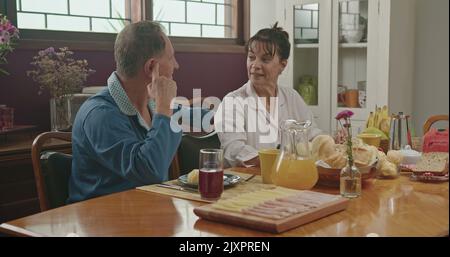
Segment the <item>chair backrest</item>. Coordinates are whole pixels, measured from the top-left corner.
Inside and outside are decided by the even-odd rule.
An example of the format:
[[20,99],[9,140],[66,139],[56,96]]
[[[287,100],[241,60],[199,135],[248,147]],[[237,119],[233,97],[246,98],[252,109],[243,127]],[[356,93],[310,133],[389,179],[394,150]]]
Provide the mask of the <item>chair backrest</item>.
[[220,148],[220,142],[218,136],[216,132],[211,133],[203,136],[197,136],[186,134],[183,135],[178,151],[178,160],[180,175],[187,174],[193,169],[197,169],[199,166],[199,153],[200,149],[211,148]]
[[[198,168],[199,154],[200,149],[207,148],[220,148],[220,142],[216,133],[214,132],[209,132],[209,127],[205,131],[203,127],[197,132],[192,131],[191,123],[184,127],[180,118],[179,122],[183,127],[183,131],[191,131],[184,133],[177,153],[172,161],[169,171],[170,179],[176,179],[181,175],[190,172],[193,168]],[[189,107],[194,107],[198,105],[202,106],[204,104],[210,110],[214,109],[216,103],[205,97],[194,98],[187,101],[184,99],[176,99],[174,103]]]
[[424,135],[429,131],[431,127],[435,122],[442,121],[449,121],[449,115],[435,115],[430,117],[429,117],[425,123],[424,122],[423,129],[423,133]]
[[71,170],[72,156],[67,154],[52,152],[46,152],[41,155],[41,151],[45,143],[46,142],[51,139],[58,139],[71,142],[71,132],[45,132],[36,137],[32,145],[32,162],[39,202],[41,211],[43,211],[64,205],[68,195],[68,186]]

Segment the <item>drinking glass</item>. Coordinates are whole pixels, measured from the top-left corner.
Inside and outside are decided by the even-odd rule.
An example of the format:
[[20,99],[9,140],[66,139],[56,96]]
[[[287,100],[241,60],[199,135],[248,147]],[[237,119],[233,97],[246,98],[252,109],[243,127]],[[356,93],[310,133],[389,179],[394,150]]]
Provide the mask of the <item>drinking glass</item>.
[[223,149],[201,149],[199,159],[199,191],[202,199],[211,200],[216,200],[220,198],[222,193],[224,189],[223,180],[224,182],[223,161]]

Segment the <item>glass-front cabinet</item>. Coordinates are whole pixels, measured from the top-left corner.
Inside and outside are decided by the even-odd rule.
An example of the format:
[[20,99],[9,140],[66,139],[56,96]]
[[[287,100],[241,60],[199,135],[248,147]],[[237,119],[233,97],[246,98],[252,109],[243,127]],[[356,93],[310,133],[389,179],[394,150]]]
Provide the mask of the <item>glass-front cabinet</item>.
[[279,79],[279,84],[292,87],[298,91],[312,111],[319,127],[326,133],[334,133],[336,126],[335,115],[345,109],[351,109],[355,114],[352,119],[352,123],[354,135],[362,130],[370,113],[377,107],[388,106],[390,113],[402,112],[411,114],[413,105],[412,96],[414,80],[415,28],[415,1],[404,0],[276,0],[276,18],[279,23],[290,35],[291,53],[287,67]]
[[377,28],[376,23],[378,11],[378,1],[368,0],[346,0],[344,1],[333,1],[332,13],[333,19],[332,25],[333,39],[332,51],[331,108],[333,117],[339,112],[345,109],[350,109],[355,113],[352,123],[356,133],[363,128],[370,112],[375,109],[376,101],[376,79],[375,77],[377,65],[376,51],[377,47],[376,34]]
[[289,0],[286,6],[286,21],[292,21],[286,23],[284,27],[289,33],[291,41],[291,55],[288,66],[283,78],[284,84],[291,85],[302,97],[314,114],[315,120],[320,128],[330,128],[330,71],[322,68],[330,65],[331,47],[331,12],[330,12],[332,4],[329,0]]
[[374,108],[376,100],[370,97],[374,86],[368,71],[376,69],[376,58],[370,58],[375,55],[376,45],[371,41],[376,42],[372,33],[372,16],[377,15],[377,1],[367,0],[286,0],[285,5],[285,22],[284,27],[289,33],[291,38],[292,52],[287,70],[282,78],[283,82],[297,90],[313,112],[318,126],[327,133],[333,133],[336,123],[334,118],[338,112],[344,109],[351,109],[355,114],[353,124],[355,131],[361,130],[368,115]]

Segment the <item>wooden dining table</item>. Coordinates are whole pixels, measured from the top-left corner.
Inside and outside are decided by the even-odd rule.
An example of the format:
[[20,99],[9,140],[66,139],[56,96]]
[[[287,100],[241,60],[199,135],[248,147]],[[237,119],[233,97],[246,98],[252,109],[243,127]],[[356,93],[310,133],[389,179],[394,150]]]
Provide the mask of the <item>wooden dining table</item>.
[[[376,179],[365,185],[361,197],[351,200],[346,210],[328,216],[293,229],[280,234],[274,234],[231,225],[214,222],[201,219],[194,214],[193,209],[206,203],[187,200],[135,189],[83,201],[4,223],[0,225],[0,233],[15,236],[149,236],[185,237],[226,236],[248,237],[272,236],[357,236],[361,237],[370,236],[446,236],[449,232],[449,182],[436,184],[411,181],[408,175],[403,175],[396,179],[384,180]],[[339,194],[339,189],[317,186],[311,190],[334,194]],[[235,170],[245,173],[260,174],[259,168],[240,168]]]

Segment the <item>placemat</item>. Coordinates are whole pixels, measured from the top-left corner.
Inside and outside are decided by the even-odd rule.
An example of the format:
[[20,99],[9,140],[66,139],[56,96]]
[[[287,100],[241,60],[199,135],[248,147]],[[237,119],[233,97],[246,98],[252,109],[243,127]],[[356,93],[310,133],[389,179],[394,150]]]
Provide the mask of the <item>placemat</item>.
[[[274,187],[274,185],[266,184],[262,184],[262,180],[261,176],[257,175],[249,181],[244,181],[253,175],[250,174],[237,172],[232,170],[228,170],[224,173],[240,176],[241,178],[240,182],[230,187],[224,189],[222,194],[221,199],[227,199],[235,196],[240,194],[262,189]],[[160,187],[153,185],[149,185],[147,186],[137,187],[136,189],[167,195],[174,197],[191,200],[210,203],[215,201],[201,199],[199,192],[182,191]],[[166,184],[179,185],[176,179],[170,181],[164,183]]]

